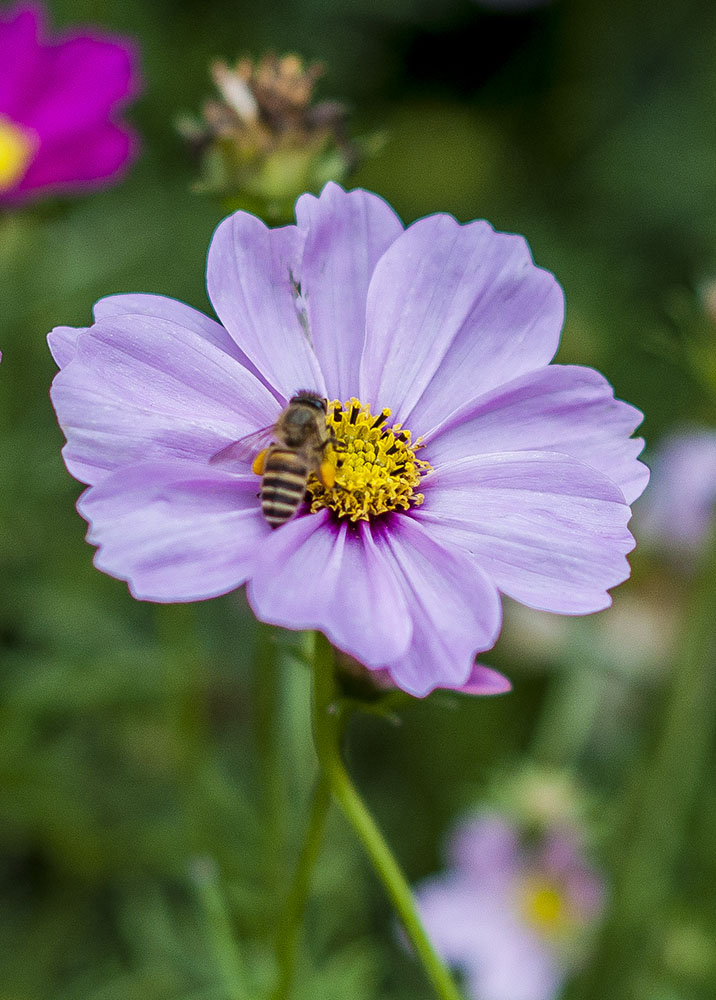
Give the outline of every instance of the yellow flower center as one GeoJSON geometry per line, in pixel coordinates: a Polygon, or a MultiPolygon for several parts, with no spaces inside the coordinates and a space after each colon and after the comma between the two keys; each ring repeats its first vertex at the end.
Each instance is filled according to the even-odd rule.
{"type": "Polygon", "coordinates": [[[325,508],[331,509],[340,517],[348,518],[353,522],[364,520],[395,510],[406,510],[423,502],[423,494],[415,492],[421,477],[432,468],[428,462],[417,458],[415,453],[421,446],[421,438],[411,443],[411,433],[398,423],[389,425],[390,409],[384,409],[377,415],[354,397],[346,403],[332,402],[328,406],[327,424],[333,435],[333,442],[326,457],[335,465],[335,484],[330,488],[324,487],[315,475],[310,477],[307,488],[309,502],[313,513],[325,508]]]}
{"type": "Polygon", "coordinates": [[[522,910],[527,920],[540,931],[546,934],[554,933],[560,930],[568,920],[567,904],[563,894],[558,888],[548,881],[539,879],[532,881],[526,886],[522,900],[522,910]]]}
{"type": "Polygon", "coordinates": [[[4,116],[0,114],[0,194],[13,188],[22,180],[36,151],[37,143],[32,133],[15,124],[4,116]]]}

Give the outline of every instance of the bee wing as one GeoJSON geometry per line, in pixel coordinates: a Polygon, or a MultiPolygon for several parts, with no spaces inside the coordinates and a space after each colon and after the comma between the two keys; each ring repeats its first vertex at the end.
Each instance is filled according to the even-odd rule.
{"type": "Polygon", "coordinates": [[[269,445],[274,437],[274,424],[251,433],[231,443],[210,457],[209,463],[213,465],[228,465],[238,461],[246,461],[251,462],[261,450],[269,445]]]}

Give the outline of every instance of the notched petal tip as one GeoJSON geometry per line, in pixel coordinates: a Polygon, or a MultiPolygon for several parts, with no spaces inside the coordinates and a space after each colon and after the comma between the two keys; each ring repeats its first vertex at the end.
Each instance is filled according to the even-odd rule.
{"type": "Polygon", "coordinates": [[[60,370],[64,368],[75,356],[77,348],[77,342],[80,335],[87,332],[88,328],[84,327],[77,328],[66,326],[57,326],[47,336],[47,341],[50,352],[60,370]]]}
{"type": "Polygon", "coordinates": [[[564,294],[553,275],[536,266],[523,237],[496,232],[484,219],[461,225],[450,215],[433,215],[413,223],[393,243],[378,262],[368,292],[366,316],[366,342],[360,367],[360,391],[363,397],[388,400],[395,413],[426,436],[454,413],[460,402],[476,398],[523,373],[548,365],[557,349],[564,316],[564,294]]]}

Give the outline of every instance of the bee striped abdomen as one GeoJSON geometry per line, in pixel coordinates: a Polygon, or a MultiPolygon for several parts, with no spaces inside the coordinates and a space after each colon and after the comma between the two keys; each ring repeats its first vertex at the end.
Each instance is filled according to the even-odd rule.
{"type": "Polygon", "coordinates": [[[275,446],[270,448],[265,460],[261,490],[261,502],[263,515],[272,527],[277,527],[289,520],[296,512],[304,496],[309,474],[308,464],[302,454],[290,449],[275,446]]]}

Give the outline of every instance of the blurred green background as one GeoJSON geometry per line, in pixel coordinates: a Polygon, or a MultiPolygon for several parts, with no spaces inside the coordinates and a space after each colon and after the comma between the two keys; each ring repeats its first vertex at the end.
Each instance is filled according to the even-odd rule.
{"type": "MultiPolygon", "coordinates": [[[[703,3],[557,2],[507,14],[464,0],[279,0],[269,5],[189,0],[54,0],[49,5],[56,27],[90,22],[139,40],[144,91],[129,115],[142,137],[142,155],[124,183],[100,193],[0,219],[0,840],[0,999],[5,1000],[230,1000],[209,927],[236,933],[259,981],[271,977],[269,940],[302,830],[313,773],[306,672],[292,654],[292,636],[280,638],[279,782],[261,734],[267,693],[254,669],[257,629],[241,594],[187,607],[158,607],[132,601],[124,585],[95,572],[74,503],[81,489],[64,470],[48,389],[54,370],[44,337],[53,324],[86,325],[96,298],[122,291],[157,291],[207,309],[203,266],[211,232],[223,215],[220,204],[189,192],[195,171],[173,125],[179,114],[196,111],[210,92],[209,59],[294,51],[328,67],[318,93],[350,104],[354,134],[386,133],[386,145],[351,181],[385,196],[406,221],[441,210],[527,235],[537,263],[554,271],[566,291],[567,319],[559,360],[598,366],[621,396],[643,409],[649,447],[682,422],[714,423],[716,388],[692,360],[716,355],[716,318],[704,306],[703,285],[716,277],[716,6],[703,3]]],[[[633,578],[616,592],[614,608],[592,618],[564,620],[508,609],[502,640],[487,659],[513,678],[512,695],[473,700],[437,695],[404,708],[395,722],[364,717],[353,726],[348,754],[352,770],[412,881],[440,866],[440,841],[452,820],[529,764],[566,771],[586,790],[588,834],[612,884],[612,907],[590,966],[566,988],[574,1000],[707,1000],[716,992],[716,801],[711,767],[716,659],[708,582],[682,575],[642,547],[632,556],[633,578]]],[[[386,897],[340,817],[333,814],[306,921],[296,998],[429,998],[430,988],[398,942],[386,897]]]]}

